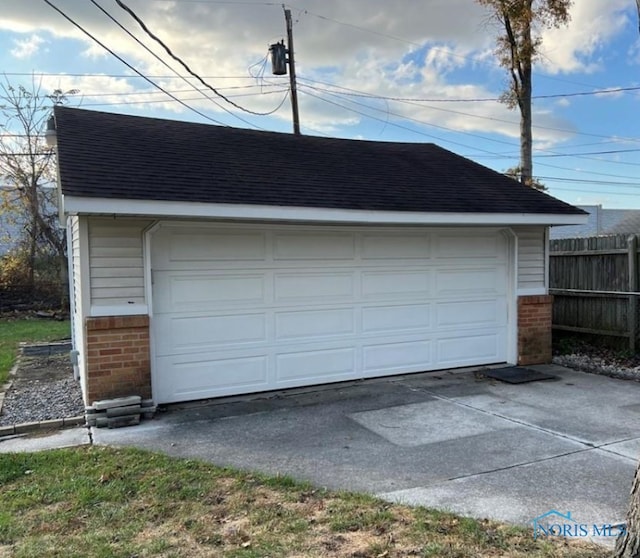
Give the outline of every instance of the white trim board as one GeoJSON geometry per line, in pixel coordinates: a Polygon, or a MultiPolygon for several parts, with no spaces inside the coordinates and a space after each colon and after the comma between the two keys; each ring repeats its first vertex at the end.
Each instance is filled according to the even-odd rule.
{"type": "Polygon", "coordinates": [[[79,197],[64,195],[64,210],[66,214],[90,214],[140,216],[232,219],[348,223],[370,224],[447,225],[570,225],[586,223],[588,215],[570,215],[515,213],[437,213],[361,210],[233,204],[211,204],[207,203],[79,197]]]}

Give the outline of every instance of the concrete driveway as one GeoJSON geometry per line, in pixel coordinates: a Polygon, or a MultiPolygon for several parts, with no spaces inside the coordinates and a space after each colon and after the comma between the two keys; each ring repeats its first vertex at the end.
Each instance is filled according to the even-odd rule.
{"type": "Polygon", "coordinates": [[[477,517],[487,517],[525,525],[551,509],[570,513],[577,522],[593,524],[612,523],[624,520],[630,486],[640,452],[640,383],[581,373],[555,366],[533,367],[557,375],[559,379],[512,385],[476,376],[473,370],[420,374],[325,388],[265,399],[227,401],[208,405],[175,407],[140,426],[115,430],[93,429],[93,443],[148,448],[177,456],[203,459],[217,464],[273,474],[286,474],[325,487],[369,492],[391,501],[426,505],[477,517]]]}

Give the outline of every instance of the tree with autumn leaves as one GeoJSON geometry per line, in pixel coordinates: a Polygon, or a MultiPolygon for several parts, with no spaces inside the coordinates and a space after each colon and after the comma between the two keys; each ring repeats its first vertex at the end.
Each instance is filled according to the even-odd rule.
{"type": "Polygon", "coordinates": [[[476,0],[489,10],[490,18],[498,24],[500,30],[497,37],[496,54],[501,65],[507,69],[509,76],[509,86],[500,99],[512,109],[518,108],[520,115],[520,161],[517,169],[519,181],[527,186],[538,187],[533,175],[532,100],[532,68],[539,54],[542,41],[541,32],[546,29],[560,27],[567,24],[570,18],[569,10],[573,0],[476,0]]]}

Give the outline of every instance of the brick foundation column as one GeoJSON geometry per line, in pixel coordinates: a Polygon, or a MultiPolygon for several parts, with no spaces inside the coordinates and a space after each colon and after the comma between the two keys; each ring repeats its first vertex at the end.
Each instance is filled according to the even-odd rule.
{"type": "Polygon", "coordinates": [[[518,298],[518,365],[544,364],[552,361],[552,313],[553,295],[536,295],[534,296],[522,296],[518,298]]]}
{"type": "Polygon", "coordinates": [[[87,318],[85,323],[87,357],[86,361],[87,399],[86,403],[90,405],[97,400],[133,395],[139,395],[144,398],[151,398],[150,354],[149,345],[149,316],[116,316],[87,318]]]}

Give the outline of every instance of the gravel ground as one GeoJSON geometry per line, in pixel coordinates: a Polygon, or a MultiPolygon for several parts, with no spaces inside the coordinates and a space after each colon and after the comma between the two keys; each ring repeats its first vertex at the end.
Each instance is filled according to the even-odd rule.
{"type": "Polygon", "coordinates": [[[640,366],[628,366],[618,361],[599,356],[580,353],[570,353],[572,354],[557,355],[553,357],[553,363],[580,371],[610,376],[612,377],[630,380],[640,381],[640,366]]]}
{"type": "Polygon", "coordinates": [[[22,358],[11,388],[6,394],[0,416],[0,426],[9,425],[53,419],[68,418],[84,414],[84,406],[81,394],[80,385],[73,377],[73,372],[68,355],[59,355],[27,358],[22,358]]]}
{"type": "Polygon", "coordinates": [[[595,346],[576,339],[570,339],[557,345],[553,359],[553,363],[584,372],[599,374],[629,380],[640,381],[640,354],[632,354],[627,351],[621,351],[605,347],[595,346]]]}

